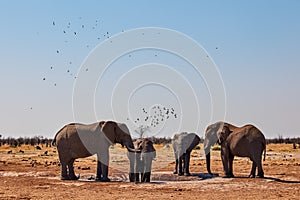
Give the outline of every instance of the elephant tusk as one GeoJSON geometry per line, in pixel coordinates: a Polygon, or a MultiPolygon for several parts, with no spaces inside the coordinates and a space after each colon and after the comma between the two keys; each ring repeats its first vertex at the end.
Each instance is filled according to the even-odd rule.
{"type": "Polygon", "coordinates": [[[128,147],[127,146],[127,150],[132,153],[141,153],[141,150],[135,149],[128,147]]]}

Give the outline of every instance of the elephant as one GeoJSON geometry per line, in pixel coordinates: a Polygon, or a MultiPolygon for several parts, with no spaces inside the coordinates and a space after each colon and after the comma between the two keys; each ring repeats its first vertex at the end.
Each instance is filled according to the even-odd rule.
{"type": "Polygon", "coordinates": [[[136,153],[134,159],[133,157],[130,161],[132,164],[132,169],[130,175],[130,182],[138,182],[141,180],[141,182],[150,182],[150,181],[152,162],[156,157],[156,151],[151,140],[147,138],[140,138],[135,141],[134,144],[135,149],[136,149],[141,151],[141,153],[136,153]],[[141,179],[140,178],[141,175],[141,179]]]}
{"type": "Polygon", "coordinates": [[[174,153],[175,159],[175,168],[173,174],[178,174],[179,176],[184,175],[184,174],[188,176],[191,175],[189,170],[190,156],[192,150],[198,145],[200,141],[200,137],[197,134],[193,133],[189,133],[183,132],[181,133],[175,134],[172,140],[172,145],[174,153]]]}
{"type": "Polygon", "coordinates": [[[234,177],[232,170],[232,165],[234,156],[245,157],[249,157],[252,162],[252,168],[249,177],[255,177],[256,166],[258,169],[258,175],[256,176],[263,178],[264,174],[261,163],[262,159],[262,154],[264,151],[264,159],[265,161],[266,149],[266,142],[265,138],[263,134],[259,129],[252,125],[246,125],[241,127],[237,127],[231,124],[224,122],[217,122],[207,127],[205,135],[204,146],[206,156],[207,170],[211,175],[210,166],[210,147],[216,143],[216,142],[221,145],[221,157],[225,174],[224,178],[234,177]]]}
{"type": "Polygon", "coordinates": [[[96,181],[110,182],[110,180],[108,177],[109,155],[109,146],[115,143],[120,143],[121,145],[126,147],[128,151],[134,153],[141,152],[134,149],[133,142],[126,124],[119,123],[112,121],[102,121],[87,125],[85,124],[73,123],[66,125],[57,132],[52,143],[53,146],[57,146],[57,148],[62,169],[61,170],[61,180],[76,180],[80,178],[75,175],[73,164],[75,159],[88,157],[92,155],[97,154],[98,161],[97,164],[97,168],[96,181]]]}

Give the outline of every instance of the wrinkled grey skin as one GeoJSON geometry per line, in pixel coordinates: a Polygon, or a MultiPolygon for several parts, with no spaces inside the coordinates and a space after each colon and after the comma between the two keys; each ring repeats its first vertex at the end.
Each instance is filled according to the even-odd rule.
{"type": "Polygon", "coordinates": [[[80,158],[84,158],[92,155],[96,153],[98,158],[97,167],[97,173],[96,180],[103,181],[111,181],[108,177],[109,150],[109,146],[115,143],[119,143],[127,147],[129,152],[135,152],[131,136],[127,127],[125,124],[118,123],[111,121],[103,121],[88,125],[82,124],[74,123],[66,125],[62,129],[58,131],[53,140],[52,144],[57,146],[60,162],[62,167],[61,176],[61,180],[76,180],[80,178],[75,175],[73,166],[75,159],[80,158]]]}
{"type": "Polygon", "coordinates": [[[140,138],[135,141],[134,144],[135,149],[139,150],[142,152],[140,153],[135,153],[135,155],[130,157],[129,155],[130,164],[131,168],[129,176],[130,182],[139,182],[141,179],[141,182],[150,182],[151,170],[153,158],[154,160],[156,156],[156,151],[151,140],[147,138],[140,138]]]}
{"type": "Polygon", "coordinates": [[[175,134],[172,140],[172,145],[174,153],[175,159],[175,168],[173,173],[175,174],[182,175],[191,175],[189,170],[190,156],[192,150],[199,144],[200,140],[199,136],[194,133],[190,133],[182,132],[183,133],[175,134]]]}
{"type": "MultiPolygon", "coordinates": [[[[249,134],[242,128],[244,127],[239,127],[232,125],[232,124],[220,121],[215,123],[208,126],[205,132],[204,149],[206,156],[206,162],[207,170],[209,174],[212,174],[210,167],[210,150],[212,146],[218,142],[220,143],[220,138],[222,141],[222,137],[224,137],[224,134],[221,138],[222,132],[224,133],[225,131],[224,127],[227,127],[227,134],[230,132],[235,132],[243,134],[249,134]]],[[[254,128],[259,136],[260,140],[264,143],[265,140],[263,135],[262,134],[258,129],[254,127],[254,128]]],[[[228,170],[223,169],[225,170],[225,176],[231,177],[233,175],[232,173],[232,169],[228,170]]],[[[253,164],[250,176],[253,177],[253,175],[256,172],[253,164]],[[253,172],[253,167],[254,169],[254,173],[253,172]]],[[[263,171],[259,170],[258,176],[263,176],[263,171]]],[[[232,163],[231,165],[230,163],[231,167],[227,164],[224,167],[228,168],[232,168],[232,163]]],[[[254,147],[245,147],[245,149],[251,150],[254,147]]],[[[256,137],[251,136],[247,136],[248,138],[249,139],[257,137],[255,136],[256,137]]],[[[221,144],[221,152],[225,150],[221,144]]],[[[232,156],[231,154],[229,158],[231,159],[227,158],[231,162],[232,156]]],[[[238,142],[237,138],[233,141],[238,142]]],[[[245,155],[246,157],[250,157],[251,156],[245,155]]],[[[238,153],[234,155],[238,156],[238,153]]],[[[229,162],[225,161],[225,164],[229,162]]],[[[255,161],[259,163],[261,162],[255,161]]],[[[260,153],[255,153],[258,154],[260,153]]]]}
{"type": "Polygon", "coordinates": [[[263,179],[264,173],[262,167],[262,154],[264,150],[264,158],[265,160],[266,148],[266,141],[264,135],[255,126],[251,125],[246,125],[239,128],[237,128],[231,131],[228,126],[223,126],[222,131],[218,133],[218,142],[221,146],[221,156],[224,170],[225,174],[224,178],[229,178],[234,177],[233,173],[232,168],[234,156],[245,157],[249,157],[252,162],[252,168],[249,177],[254,178],[255,174],[256,168],[258,168],[258,172],[257,176],[263,179]]]}

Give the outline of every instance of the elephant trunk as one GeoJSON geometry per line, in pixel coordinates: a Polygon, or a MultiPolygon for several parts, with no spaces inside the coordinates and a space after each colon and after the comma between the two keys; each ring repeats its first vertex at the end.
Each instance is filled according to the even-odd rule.
{"type": "Polygon", "coordinates": [[[211,173],[210,164],[210,153],[209,151],[206,155],[206,164],[207,170],[209,174],[213,174],[211,173]]]}

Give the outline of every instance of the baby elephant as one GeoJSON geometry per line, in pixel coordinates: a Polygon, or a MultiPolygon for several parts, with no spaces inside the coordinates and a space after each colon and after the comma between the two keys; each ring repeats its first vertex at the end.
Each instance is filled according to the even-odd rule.
{"type": "Polygon", "coordinates": [[[152,161],[156,156],[156,151],[151,140],[147,138],[143,138],[136,140],[134,143],[135,149],[140,150],[141,150],[141,153],[137,153],[135,154],[134,163],[134,171],[133,175],[131,172],[130,177],[130,181],[133,182],[139,182],[141,179],[141,182],[150,182],[151,170],[152,165],[152,161]]]}
{"type": "Polygon", "coordinates": [[[180,176],[184,174],[189,176],[190,175],[191,175],[189,171],[190,155],[192,150],[199,144],[200,140],[199,136],[194,133],[190,133],[182,132],[183,133],[175,134],[172,140],[172,144],[175,158],[175,168],[173,173],[178,175],[180,176]]]}
{"type": "Polygon", "coordinates": [[[264,159],[265,161],[266,149],[266,141],[264,136],[261,131],[252,125],[247,125],[230,130],[228,126],[224,125],[222,131],[217,134],[218,138],[218,142],[221,146],[221,155],[225,176],[223,177],[227,178],[234,177],[232,170],[232,166],[234,158],[234,156],[249,157],[252,162],[252,168],[249,177],[255,177],[256,166],[258,169],[258,177],[263,178],[264,174],[262,167],[262,154],[264,150],[264,159]]]}

